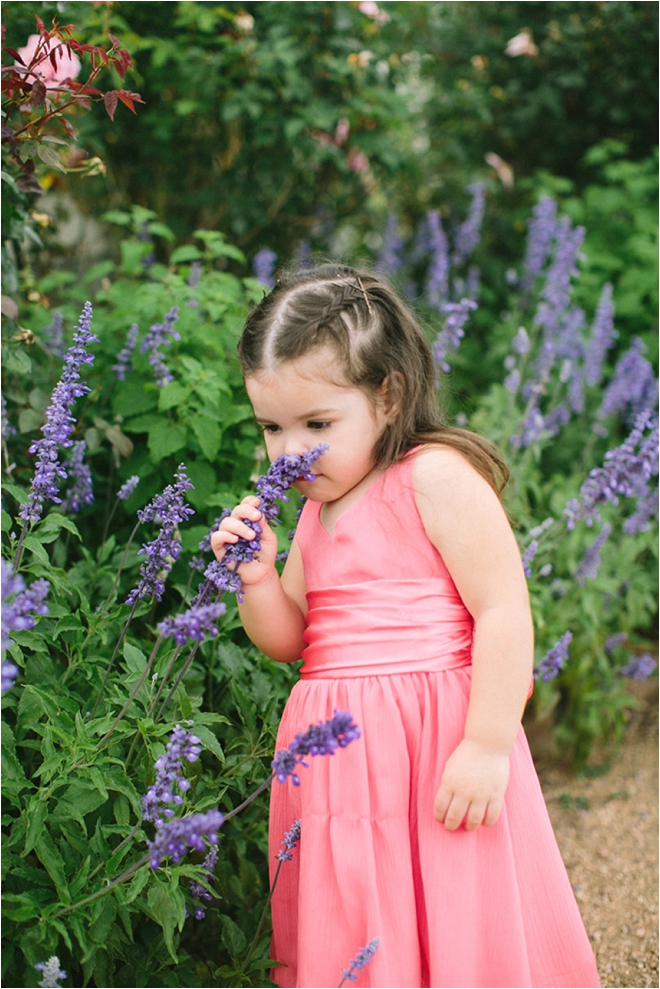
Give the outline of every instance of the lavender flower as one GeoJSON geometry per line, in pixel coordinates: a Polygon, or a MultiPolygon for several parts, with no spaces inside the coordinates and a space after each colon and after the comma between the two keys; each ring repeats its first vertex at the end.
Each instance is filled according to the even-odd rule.
{"type": "Polygon", "coordinates": [[[540,677],[545,681],[549,681],[555,678],[559,673],[568,657],[568,646],[573,637],[572,632],[567,631],[555,645],[548,652],[534,669],[534,680],[540,677]]]}
{"type": "Polygon", "coordinates": [[[50,354],[56,357],[60,358],[64,356],[65,350],[63,335],[63,317],[60,310],[56,310],[53,314],[50,324],[44,327],[42,331],[44,349],[50,354]]]}
{"type": "Polygon", "coordinates": [[[44,989],[60,989],[57,980],[66,979],[67,975],[66,971],[60,969],[60,962],[58,956],[52,956],[45,962],[40,962],[35,964],[35,969],[43,974],[43,979],[37,984],[44,989]]]}
{"type": "Polygon", "coordinates": [[[465,190],[472,194],[472,201],[467,219],[458,227],[454,239],[454,252],[452,256],[452,262],[457,267],[464,263],[477,247],[480,241],[480,232],[485,209],[485,185],[481,182],[476,182],[465,190]]]}
{"type": "Polygon", "coordinates": [[[382,247],[377,261],[374,267],[376,271],[388,275],[394,274],[402,268],[403,260],[402,256],[403,242],[397,233],[397,219],[394,214],[390,214],[388,218],[382,247]]]}
{"type": "Polygon", "coordinates": [[[426,228],[428,239],[428,245],[431,252],[431,259],[428,270],[425,292],[428,303],[440,311],[441,304],[447,301],[449,293],[449,270],[450,266],[448,242],[442,226],[438,211],[432,211],[427,214],[426,221],[426,228]]]}
{"type": "Polygon", "coordinates": [[[154,767],[157,771],[155,782],[142,798],[143,819],[160,824],[165,818],[174,816],[174,810],[166,805],[183,804],[183,799],[175,790],[186,792],[190,787],[189,781],[181,775],[181,762],[183,758],[191,763],[198,760],[201,749],[201,743],[198,737],[176,725],[167,744],[165,753],[156,760],[154,767]]]}
{"type": "Polygon", "coordinates": [[[270,289],[274,287],[275,281],[273,276],[275,263],[277,259],[277,255],[273,251],[268,248],[263,248],[253,257],[253,269],[256,279],[262,284],[270,289]]]}
{"type": "Polygon", "coordinates": [[[46,422],[42,428],[43,438],[32,443],[28,452],[37,454],[37,462],[28,502],[21,506],[19,514],[25,521],[36,522],[40,520],[43,509],[43,503],[46,498],[60,504],[57,479],[64,479],[68,476],[65,469],[58,459],[58,446],[67,447],[73,445],[70,436],[75,420],[70,412],[76,400],[90,391],[86,383],[80,381],[80,368],[83,363],[91,364],[95,358],[86,349],[86,345],[99,339],[90,331],[92,315],[92,303],[86,302],[74,334],[73,343],[65,355],[63,374],[53,392],[50,405],[46,412],[46,422]]]}
{"type": "Polygon", "coordinates": [[[469,317],[471,312],[478,308],[477,303],[472,300],[464,298],[458,303],[446,303],[441,306],[441,310],[446,316],[443,330],[439,333],[433,346],[433,354],[437,363],[446,374],[450,371],[450,367],[445,358],[449,351],[457,349],[464,335],[463,328],[469,317]]]}
{"type": "Polygon", "coordinates": [[[74,442],[72,455],[69,464],[68,472],[75,480],[73,486],[61,502],[61,513],[73,512],[77,513],[84,504],[92,504],[94,500],[90,467],[84,463],[84,456],[86,449],[86,444],[84,440],[74,442]]]}
{"type": "Polygon", "coordinates": [[[586,367],[585,374],[588,385],[594,386],[600,382],[603,365],[608,351],[611,347],[618,335],[614,325],[614,307],[612,301],[612,285],[608,283],[603,287],[592,326],[589,344],[586,355],[586,367]]]}
{"type": "Polygon", "coordinates": [[[541,295],[541,301],[536,314],[536,321],[545,328],[547,338],[558,333],[562,317],[568,306],[570,299],[572,278],[578,274],[577,262],[585,231],[583,227],[572,228],[571,220],[565,216],[560,219],[555,231],[555,252],[541,295]]]}
{"type": "Polygon", "coordinates": [[[531,345],[530,339],[527,331],[524,326],[520,326],[517,331],[512,341],[512,348],[516,354],[523,355],[527,354],[529,352],[531,345]]]}
{"type": "MultiPolygon", "coordinates": [[[[204,919],[206,913],[201,901],[212,902],[212,895],[204,885],[191,879],[189,884],[189,888],[193,898],[198,901],[200,905],[195,908],[195,917],[198,921],[204,919]]],[[[203,875],[211,882],[214,878],[214,871],[218,858],[218,845],[212,843],[201,867],[203,875]]]]}
{"type": "Polygon", "coordinates": [[[205,837],[211,845],[217,844],[217,832],[224,823],[224,815],[218,811],[210,811],[204,814],[193,814],[161,824],[153,841],[146,841],[151,855],[150,864],[152,869],[158,869],[169,854],[173,863],[178,864],[186,854],[189,847],[200,852],[206,851],[205,837]]]}
{"type": "Polygon", "coordinates": [[[351,962],[348,970],[342,969],[343,979],[339,985],[339,989],[341,988],[346,980],[356,981],[358,972],[364,969],[367,964],[369,964],[377,949],[380,943],[380,938],[377,937],[370,941],[366,947],[359,949],[355,957],[351,962]]]}
{"type": "Polygon", "coordinates": [[[591,546],[589,547],[580,561],[575,572],[575,576],[580,586],[584,586],[587,579],[592,580],[596,578],[601,561],[600,555],[602,548],[612,531],[612,527],[609,523],[605,523],[602,528],[600,533],[591,546]]]}
{"type": "Polygon", "coordinates": [[[658,492],[654,491],[638,499],[637,506],[633,514],[624,521],[623,526],[623,531],[628,535],[635,535],[642,532],[649,531],[651,520],[658,516],[658,492]]]}
{"type": "Polygon", "coordinates": [[[189,640],[203,641],[205,634],[213,638],[217,637],[218,631],[215,622],[226,612],[226,607],[222,602],[206,605],[193,605],[185,612],[176,616],[167,618],[158,625],[158,631],[165,637],[173,637],[179,645],[183,645],[189,640]]]}
{"type": "Polygon", "coordinates": [[[30,629],[36,625],[35,615],[47,615],[49,611],[45,601],[50,589],[48,582],[44,579],[35,580],[28,589],[23,579],[19,574],[13,574],[11,566],[3,559],[1,568],[2,580],[2,602],[1,649],[3,655],[2,668],[2,692],[10,688],[19,671],[14,663],[4,660],[4,653],[12,644],[11,632],[30,629]]]}
{"type": "Polygon", "coordinates": [[[284,839],[282,843],[283,849],[279,851],[275,857],[281,862],[290,861],[293,857],[292,852],[295,848],[300,840],[301,836],[301,820],[299,819],[294,822],[289,832],[285,832],[284,839]]]}
{"type": "Polygon", "coordinates": [[[306,732],[297,735],[287,749],[281,750],[277,753],[272,763],[273,770],[279,782],[284,784],[290,776],[295,787],[301,784],[296,772],[298,764],[307,767],[304,757],[308,755],[332,755],[338,747],[344,748],[352,741],[360,737],[360,731],[349,712],[335,710],[332,719],[310,726],[306,732]]]}
{"type": "Polygon", "coordinates": [[[658,470],[657,454],[658,434],[657,417],[648,409],[639,416],[631,433],[622,445],[606,454],[604,467],[591,470],[580,490],[580,497],[569,501],[564,510],[569,530],[573,529],[578,520],[584,519],[588,527],[600,518],[598,506],[604,503],[618,504],[620,496],[646,499],[650,493],[649,480],[658,470]],[[650,433],[645,435],[648,428],[650,433]]]}
{"type": "Polygon", "coordinates": [[[119,380],[121,381],[125,380],[126,374],[129,369],[131,358],[136,346],[139,329],[138,323],[133,323],[130,328],[127,335],[125,345],[117,355],[116,363],[112,368],[116,373],[119,380]]]}
{"type": "Polygon", "coordinates": [[[4,395],[1,398],[1,433],[3,439],[7,439],[16,433],[16,429],[10,425],[7,416],[6,401],[4,395]]]}
{"type": "MultiPolygon", "coordinates": [[[[279,520],[279,506],[275,503],[279,500],[288,500],[286,493],[294,482],[299,479],[312,481],[316,478],[310,467],[328,450],[328,444],[319,444],[308,453],[300,456],[282,455],[272,463],[267,473],[259,478],[256,485],[257,491],[261,499],[260,510],[266,521],[276,525],[279,520]]],[[[206,568],[205,577],[221,592],[227,591],[239,594],[239,600],[243,584],[237,571],[240,562],[250,562],[257,559],[261,546],[259,535],[262,530],[258,523],[254,523],[250,526],[257,534],[253,540],[240,539],[229,547],[221,561],[214,561],[206,568]]]]}
{"type": "Polygon", "coordinates": [[[172,341],[181,339],[179,334],[174,328],[174,324],[178,319],[178,309],[175,305],[164,319],[164,323],[158,323],[151,326],[140,347],[140,353],[149,352],[149,364],[152,366],[156,383],[159,387],[163,387],[174,378],[164,361],[163,357],[158,348],[171,345],[172,341]]]}
{"type": "Polygon", "coordinates": [[[615,650],[627,640],[627,634],[624,632],[620,632],[612,635],[605,642],[605,651],[611,656],[615,650]]]}
{"type": "Polygon", "coordinates": [[[121,486],[117,494],[117,498],[120,500],[125,501],[132,495],[135,490],[140,479],[138,475],[133,475],[121,486]]]}
{"type": "Polygon", "coordinates": [[[180,556],[181,544],[177,534],[177,526],[191,516],[195,512],[184,500],[185,491],[193,486],[185,473],[186,469],[184,464],[180,464],[175,476],[176,484],[167,486],[161,495],[157,495],[147,507],[137,513],[139,521],[144,523],[158,519],[160,523],[159,535],[151,542],[143,545],[138,552],[147,556],[147,560],[141,565],[140,578],[136,586],[128,595],[126,603],[130,605],[143,598],[152,594],[160,601],[164,592],[163,575],[170,571],[173,563],[180,556]]]}
{"type": "Polygon", "coordinates": [[[646,680],[653,672],[657,668],[657,663],[649,653],[646,653],[641,655],[635,656],[619,671],[621,676],[636,680],[646,680]]]}
{"type": "Polygon", "coordinates": [[[600,419],[612,414],[621,413],[627,423],[632,423],[643,410],[657,403],[658,386],[652,366],[643,356],[646,347],[641,338],[635,336],[628,351],[621,357],[616,366],[612,377],[605,389],[602,404],[597,414],[600,419]]]}
{"type": "Polygon", "coordinates": [[[551,197],[543,196],[534,208],[532,217],[528,222],[528,235],[526,251],[524,262],[524,273],[521,283],[522,290],[527,290],[531,288],[543,269],[550,252],[556,229],[556,203],[551,197]]]}
{"type": "Polygon", "coordinates": [[[522,560],[524,572],[527,578],[531,578],[532,574],[531,566],[531,562],[537,553],[539,548],[539,540],[533,539],[526,548],[522,556],[522,560]]]}
{"type": "Polygon", "coordinates": [[[189,273],[187,280],[187,285],[193,288],[197,287],[201,279],[203,269],[202,262],[198,260],[196,260],[191,263],[189,273]]]}

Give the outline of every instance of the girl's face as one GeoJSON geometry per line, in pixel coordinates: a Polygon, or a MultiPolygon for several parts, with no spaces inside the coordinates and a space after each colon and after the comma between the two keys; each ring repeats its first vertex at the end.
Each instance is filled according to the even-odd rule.
{"type": "Polygon", "coordinates": [[[387,422],[387,416],[381,402],[372,403],[361,389],[354,386],[337,384],[331,379],[337,368],[336,356],[330,347],[321,347],[297,360],[280,365],[273,369],[260,371],[246,379],[246,388],[254,409],[256,419],[263,429],[268,456],[271,461],[284,454],[300,455],[308,452],[319,443],[328,443],[330,448],[313,466],[317,479],[313,482],[298,481],[294,486],[313,501],[335,502],[362,481],[373,469],[373,449],[387,422]]]}

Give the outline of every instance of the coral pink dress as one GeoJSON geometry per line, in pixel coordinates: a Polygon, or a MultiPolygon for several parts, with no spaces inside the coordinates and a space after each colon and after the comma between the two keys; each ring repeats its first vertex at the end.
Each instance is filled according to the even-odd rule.
{"type": "Polygon", "coordinates": [[[501,816],[495,826],[449,832],[433,818],[433,804],[446,760],[462,738],[469,697],[473,623],[438,552],[427,537],[415,503],[412,482],[413,455],[386,471],[338,520],[332,537],[320,521],[320,503],[306,502],[297,531],[305,572],[309,610],[303,668],[284,711],[276,748],[285,748],[298,732],[340,710],[351,712],[362,736],[331,756],[310,757],[299,771],[301,786],[272,784],[269,852],[273,866],[285,832],[300,817],[301,839],[291,861],[283,863],[273,900],[273,957],[282,964],[271,975],[283,987],[336,987],[357,951],[379,936],[378,951],[352,984],[361,987],[595,987],[600,985],[593,955],[555,839],[522,727],[511,755],[511,776],[501,816]]]}

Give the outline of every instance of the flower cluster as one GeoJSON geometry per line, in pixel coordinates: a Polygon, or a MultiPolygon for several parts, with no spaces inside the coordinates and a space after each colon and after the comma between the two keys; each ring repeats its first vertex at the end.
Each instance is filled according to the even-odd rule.
{"type": "Polygon", "coordinates": [[[44,349],[50,354],[61,359],[65,353],[65,349],[63,335],[63,317],[60,310],[56,310],[53,314],[51,322],[42,329],[41,333],[44,349]]]}
{"type": "Polygon", "coordinates": [[[134,492],[140,479],[138,475],[132,475],[120,488],[117,494],[117,499],[124,501],[128,499],[134,492]]]}
{"type": "Polygon", "coordinates": [[[553,646],[534,669],[534,679],[538,679],[539,677],[545,681],[549,681],[555,678],[559,673],[568,658],[568,646],[573,637],[572,632],[566,631],[559,641],[553,646]]]}
{"type": "Polygon", "coordinates": [[[301,836],[301,820],[297,819],[294,823],[289,831],[285,833],[283,843],[282,841],[283,850],[278,851],[276,858],[281,862],[290,861],[293,857],[292,852],[300,840],[301,836]]]}
{"type": "MultiPolygon", "coordinates": [[[[3,558],[1,567],[2,577],[2,617],[1,648],[3,656],[6,650],[11,644],[11,635],[13,631],[30,629],[35,626],[35,615],[47,615],[49,611],[45,601],[50,589],[48,582],[44,579],[36,579],[28,589],[23,579],[19,574],[13,575],[11,566],[3,558]]],[[[2,680],[1,689],[3,693],[12,686],[19,671],[15,664],[2,658],[2,680]]]]}
{"type": "Polygon", "coordinates": [[[173,340],[180,340],[180,335],[173,327],[178,318],[178,309],[175,305],[165,317],[163,323],[157,323],[151,326],[141,344],[140,353],[149,353],[149,363],[152,367],[156,383],[159,387],[163,387],[174,379],[158,348],[162,346],[170,346],[173,340]]]}
{"type": "Polygon", "coordinates": [[[263,248],[253,257],[253,268],[256,279],[263,285],[270,289],[274,288],[275,282],[273,275],[275,263],[277,260],[277,256],[270,248],[263,248]]]}
{"type": "Polygon", "coordinates": [[[442,305],[441,310],[446,316],[443,330],[439,333],[433,346],[433,353],[436,362],[446,374],[451,370],[446,360],[446,356],[450,350],[457,349],[464,335],[464,326],[472,312],[478,308],[477,303],[472,300],[464,298],[458,303],[446,303],[442,305]]]}
{"type": "Polygon", "coordinates": [[[356,981],[358,972],[363,970],[366,965],[369,964],[380,944],[380,938],[377,937],[371,940],[366,947],[359,949],[355,957],[350,963],[350,967],[346,970],[342,969],[343,978],[340,987],[342,986],[345,980],[356,981]]]}
{"type": "MultiPolygon", "coordinates": [[[[206,915],[203,903],[212,901],[212,895],[205,886],[201,883],[191,880],[189,884],[189,888],[193,899],[198,901],[199,905],[195,909],[195,919],[202,920],[206,915]]],[[[214,879],[214,871],[218,858],[218,848],[217,844],[212,844],[208,851],[203,863],[201,867],[203,876],[210,882],[214,879]]]]}
{"type": "Polygon", "coordinates": [[[397,217],[393,214],[389,214],[387,222],[383,242],[378,259],[374,267],[375,271],[380,272],[388,276],[395,274],[403,265],[403,242],[397,232],[397,217]]]}
{"type": "Polygon", "coordinates": [[[274,773],[280,783],[285,783],[290,776],[295,787],[301,784],[296,771],[299,765],[308,766],[304,756],[311,755],[331,755],[339,748],[345,747],[352,741],[360,738],[360,730],[354,722],[350,713],[335,710],[332,719],[311,726],[304,732],[297,735],[287,749],[281,750],[277,753],[272,763],[274,773]]]}
{"type": "Polygon", "coordinates": [[[481,181],[468,186],[466,191],[472,194],[472,201],[467,219],[457,228],[454,237],[454,251],[452,255],[452,263],[458,267],[466,261],[479,244],[481,235],[481,227],[485,210],[485,186],[481,181]]]}
{"type": "Polygon", "coordinates": [[[526,290],[532,287],[537,277],[541,274],[550,253],[555,234],[556,224],[556,201],[551,197],[544,195],[533,209],[532,218],[528,222],[528,233],[526,251],[524,262],[524,273],[521,283],[521,287],[526,290]]]}
{"type": "Polygon", "coordinates": [[[579,519],[584,519],[588,527],[600,519],[598,506],[608,502],[616,505],[621,497],[637,498],[647,502],[651,495],[649,482],[652,476],[658,472],[658,422],[655,414],[648,410],[638,417],[630,434],[622,445],[606,453],[604,466],[592,470],[581,487],[578,499],[571,499],[564,509],[568,529],[573,529],[579,519]]]}
{"type": "Polygon", "coordinates": [[[43,974],[43,979],[37,984],[44,989],[60,989],[57,980],[66,979],[67,975],[66,971],[60,969],[60,962],[58,956],[50,956],[46,962],[39,962],[34,965],[35,969],[43,974]]]}
{"type": "Polygon", "coordinates": [[[147,559],[141,566],[140,577],[136,586],[128,595],[126,603],[130,605],[152,593],[160,601],[164,592],[163,575],[171,570],[172,564],[180,556],[181,544],[177,534],[177,526],[194,514],[194,510],[184,501],[185,491],[193,486],[186,474],[185,464],[180,464],[175,476],[176,484],[167,486],[161,495],[157,495],[147,507],[137,513],[140,522],[159,521],[160,529],[158,536],[151,542],[143,545],[138,553],[147,555],[147,559]]]}
{"type": "Polygon", "coordinates": [[[224,823],[224,816],[220,811],[213,810],[206,813],[191,814],[184,817],[174,819],[160,826],[153,841],[147,843],[150,853],[150,866],[154,869],[159,868],[163,860],[169,855],[174,863],[178,864],[186,854],[189,847],[200,852],[205,852],[207,848],[205,838],[212,845],[217,844],[217,833],[224,823]]]}
{"type": "MultiPolygon", "coordinates": [[[[306,454],[297,456],[291,455],[283,455],[274,461],[266,474],[259,477],[256,488],[261,500],[260,510],[264,519],[271,524],[278,524],[280,510],[277,500],[288,500],[287,493],[292,484],[297,480],[302,479],[313,482],[315,475],[310,468],[328,449],[328,444],[319,444],[306,454]]],[[[227,591],[241,595],[242,583],[236,568],[243,562],[251,562],[257,558],[261,547],[259,535],[262,530],[258,523],[252,523],[251,527],[257,534],[253,540],[240,539],[229,547],[221,561],[214,561],[206,568],[205,577],[221,592],[227,591]]]]}
{"type": "Polygon", "coordinates": [[[179,645],[183,645],[189,640],[203,641],[205,635],[215,638],[218,633],[216,622],[226,612],[226,607],[223,603],[218,602],[206,605],[200,604],[193,605],[186,611],[175,616],[171,616],[162,621],[158,626],[158,630],[164,637],[173,637],[179,645]]]}
{"type": "Polygon", "coordinates": [[[201,743],[199,738],[177,725],[173,731],[167,744],[165,753],[157,759],[154,765],[157,773],[155,782],[142,798],[143,819],[154,822],[158,825],[164,823],[164,819],[174,815],[174,810],[167,805],[183,803],[183,799],[177,791],[186,792],[190,787],[189,781],[181,775],[181,762],[183,758],[191,763],[198,760],[201,749],[201,743]]]}
{"type": "Polygon", "coordinates": [[[51,402],[46,412],[46,422],[42,428],[43,438],[32,443],[28,451],[38,456],[28,502],[21,506],[19,514],[25,521],[36,522],[40,520],[43,509],[43,503],[46,498],[59,504],[57,479],[65,479],[68,474],[58,458],[58,446],[66,447],[73,445],[70,436],[75,420],[70,412],[76,399],[88,393],[90,389],[80,378],[80,368],[83,363],[91,364],[95,358],[85,349],[89,343],[99,339],[91,332],[92,308],[91,303],[86,302],[74,334],[73,343],[65,355],[63,373],[51,396],[51,402]]]}
{"type": "Polygon", "coordinates": [[[621,413],[627,423],[634,423],[641,412],[657,403],[658,385],[652,365],[643,355],[647,348],[640,337],[634,337],[630,347],[617,362],[613,375],[605,389],[601,406],[597,414],[600,419],[615,413],[621,413]]]}
{"type": "Polygon", "coordinates": [[[621,668],[620,672],[621,676],[636,680],[646,680],[653,672],[657,668],[657,663],[649,653],[645,653],[634,657],[625,665],[621,668]]]}
{"type": "Polygon", "coordinates": [[[68,474],[75,479],[72,488],[68,491],[61,504],[62,513],[71,512],[78,512],[84,504],[92,504],[94,500],[90,467],[83,461],[86,449],[86,441],[74,441],[72,455],[69,463],[68,474]]]}
{"type": "Polygon", "coordinates": [[[427,214],[425,228],[428,246],[431,253],[431,259],[428,267],[425,294],[430,305],[439,310],[449,297],[449,278],[450,262],[448,241],[443,229],[439,213],[436,211],[432,211],[427,214]]]}
{"type": "Polygon", "coordinates": [[[580,586],[584,586],[587,579],[592,580],[596,578],[601,561],[601,552],[604,545],[612,531],[612,527],[609,523],[605,523],[602,528],[597,538],[587,550],[578,565],[575,572],[575,576],[580,586]]]}
{"type": "Polygon", "coordinates": [[[126,374],[129,369],[131,358],[136,346],[139,329],[138,323],[133,323],[127,334],[125,345],[117,355],[116,362],[112,369],[117,375],[118,380],[122,381],[125,380],[126,374]]]}

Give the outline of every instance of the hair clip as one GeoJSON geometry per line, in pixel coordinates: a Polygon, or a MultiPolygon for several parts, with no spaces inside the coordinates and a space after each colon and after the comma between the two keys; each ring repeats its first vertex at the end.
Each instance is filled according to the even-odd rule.
{"type": "Polygon", "coordinates": [[[359,286],[364,296],[365,301],[369,314],[373,316],[373,309],[361,279],[359,275],[355,275],[356,279],[359,286]]]}

